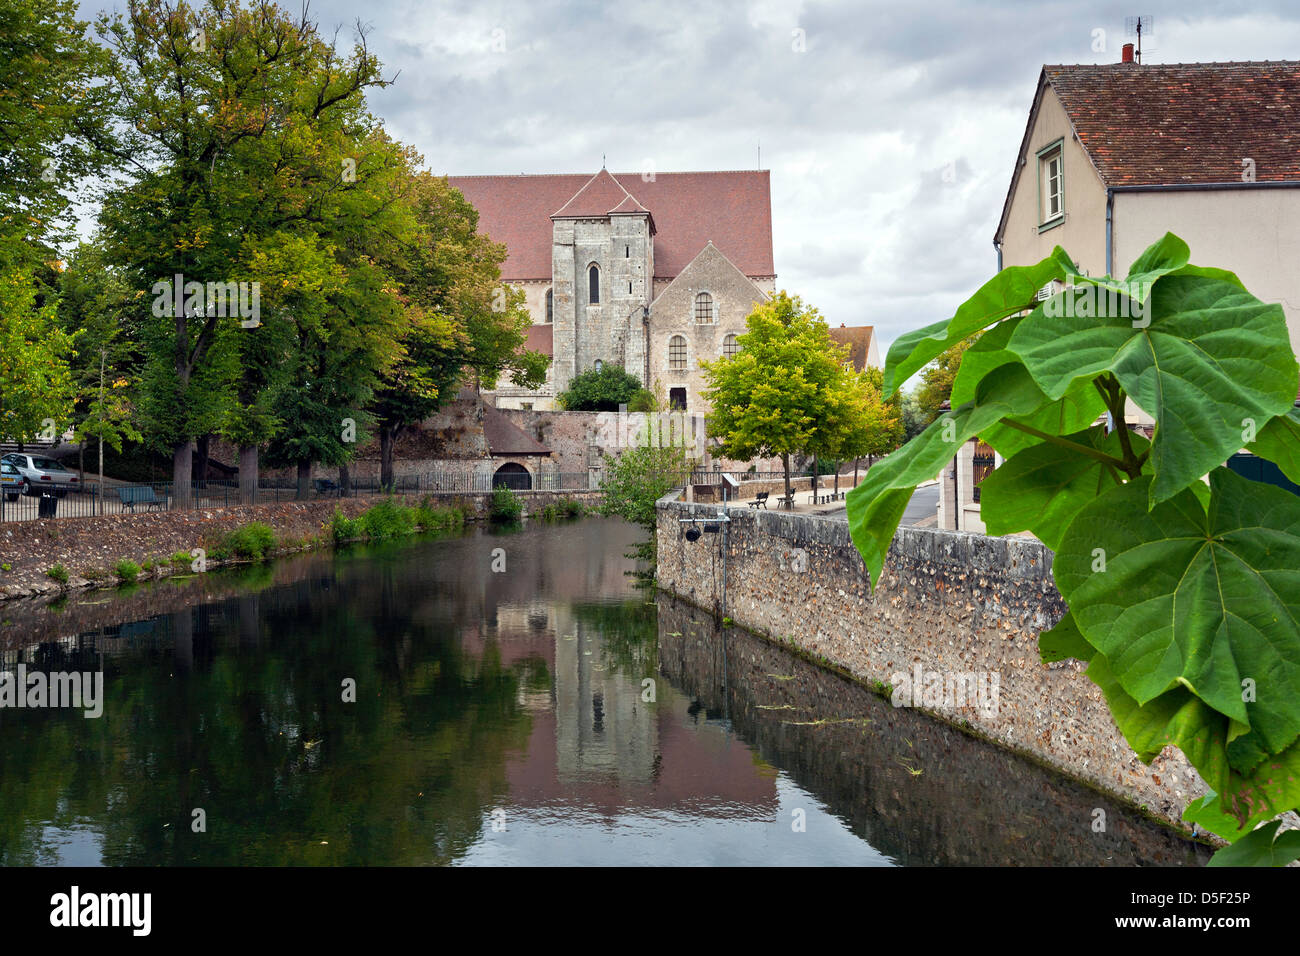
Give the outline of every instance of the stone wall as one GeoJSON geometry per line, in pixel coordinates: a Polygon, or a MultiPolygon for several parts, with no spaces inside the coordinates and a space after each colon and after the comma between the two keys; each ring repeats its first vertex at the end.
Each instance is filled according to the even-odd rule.
{"type": "Polygon", "coordinates": [[[1065,611],[1050,575],[1052,552],[1031,538],[1005,538],[905,527],[895,535],[878,589],[872,594],[865,567],[842,519],[733,508],[725,564],[726,600],[723,608],[723,536],[710,534],[688,543],[680,518],[714,509],[672,501],[668,495],[659,502],[658,586],[764,635],[788,641],[873,685],[907,692],[919,665],[924,685],[935,675],[958,693],[971,684],[953,686],[959,675],[972,675],[988,686],[997,677],[996,708],[923,696],[923,708],[1120,797],[1139,803],[1175,823],[1188,802],[1206,791],[1203,782],[1178,751],[1168,748],[1149,766],[1142,764],[1115,727],[1099,689],[1083,674],[1084,665],[1074,660],[1046,666],[1040,662],[1036,637],[1065,611]]]}
{"type": "MultiPolygon", "coordinates": [[[[331,544],[326,531],[336,507],[351,518],[384,499],[376,495],[342,499],[332,498],[309,501],[15,522],[5,522],[0,528],[0,601],[60,590],[45,572],[57,563],[69,571],[71,587],[84,586],[109,575],[119,560],[130,560],[141,566],[147,561],[167,562],[174,553],[200,547],[209,550],[226,534],[253,521],[268,524],[288,550],[331,544]]],[[[602,499],[598,492],[558,492],[520,491],[526,516],[540,513],[548,504],[571,499],[592,506],[602,499]]],[[[491,493],[427,495],[435,506],[457,506],[478,518],[486,516],[491,493]]],[[[424,496],[404,496],[407,504],[417,504],[424,496]]]]}

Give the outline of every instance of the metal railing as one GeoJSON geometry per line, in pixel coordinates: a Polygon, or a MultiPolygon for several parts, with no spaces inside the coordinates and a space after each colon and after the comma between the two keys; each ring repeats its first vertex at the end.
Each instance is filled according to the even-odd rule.
{"type": "MultiPolygon", "coordinates": [[[[784,471],[752,472],[728,471],[716,471],[705,469],[698,469],[692,472],[690,484],[722,484],[722,475],[727,475],[739,482],[754,481],[784,481],[784,471]]],[[[791,472],[791,480],[809,477],[808,472],[791,472]]],[[[833,480],[833,475],[827,476],[833,480]]]]}
{"type": "MultiPolygon", "coordinates": [[[[160,511],[231,507],[240,504],[240,488],[236,479],[219,479],[191,482],[188,495],[178,496],[171,481],[106,484],[101,495],[98,482],[91,478],[83,485],[64,491],[31,496],[6,492],[0,499],[0,522],[121,514],[142,514],[160,511]]],[[[259,479],[254,504],[355,497],[460,493],[487,493],[502,485],[516,491],[590,491],[593,485],[589,473],[546,473],[536,476],[525,473],[496,474],[455,472],[434,472],[399,476],[386,488],[377,477],[352,479],[342,488],[335,479],[318,478],[311,481],[304,497],[299,494],[295,479],[259,479]]]]}

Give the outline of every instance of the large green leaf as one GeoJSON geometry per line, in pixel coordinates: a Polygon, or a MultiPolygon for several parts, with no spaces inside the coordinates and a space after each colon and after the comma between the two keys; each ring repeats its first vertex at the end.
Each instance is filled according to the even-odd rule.
{"type": "MultiPolygon", "coordinates": [[[[1044,440],[1012,455],[980,484],[981,516],[988,534],[1001,535],[1028,529],[1050,548],[1057,551],[1064,532],[1079,510],[1103,493],[1118,484],[1119,474],[1113,467],[1075,450],[1044,440]]],[[[1097,427],[1064,436],[1064,440],[1117,459],[1123,456],[1118,431],[1107,434],[1103,428],[1097,427]]],[[[1140,454],[1147,446],[1146,438],[1130,433],[1129,439],[1135,452],[1140,454]]]]}
{"type": "Polygon", "coordinates": [[[1280,305],[1263,303],[1228,281],[1189,275],[1167,275],[1155,284],[1149,305],[1149,325],[1141,328],[1128,318],[1112,315],[1084,319],[1036,311],[1019,324],[1006,347],[1020,357],[1043,390],[1053,398],[1064,395],[1078,380],[1111,371],[1131,398],[1157,420],[1152,456],[1155,479],[1151,486],[1152,503],[1167,499],[1221,463],[1242,446],[1245,421],[1263,423],[1293,406],[1298,371],[1280,305]]]}
{"type": "Polygon", "coordinates": [[[1104,655],[1094,652],[1086,673],[1103,692],[1118,728],[1143,762],[1150,763],[1167,745],[1180,749],[1207,784],[1220,794],[1220,806],[1198,817],[1198,822],[1227,838],[1222,829],[1211,826],[1212,817],[1230,814],[1241,827],[1248,827],[1300,805],[1300,743],[1294,744],[1279,755],[1275,755],[1247,774],[1232,769],[1225,746],[1231,721],[1195,696],[1185,686],[1177,686],[1142,706],[1121,687],[1104,655]]]}
{"type": "Polygon", "coordinates": [[[1072,616],[1068,610],[1053,628],[1040,633],[1039,638],[1040,659],[1045,663],[1052,663],[1070,659],[1089,661],[1097,652],[1086,642],[1074,621],[1072,616]]]}
{"type": "Polygon", "coordinates": [[[953,317],[900,336],[889,348],[883,379],[883,397],[888,398],[913,374],[944,351],[990,324],[1034,307],[1038,290],[1054,279],[1062,280],[1077,273],[1075,265],[1058,245],[1049,256],[1033,266],[1014,266],[1003,269],[958,308],[953,317]]]}
{"type": "MultiPolygon", "coordinates": [[[[1121,280],[1106,276],[1096,277],[1076,276],[1071,279],[1073,287],[1090,286],[1115,293],[1132,301],[1124,305],[1130,308],[1135,301],[1139,305],[1147,300],[1156,281],[1166,275],[1182,273],[1186,270],[1198,270],[1195,274],[1204,275],[1210,271],[1188,265],[1190,252],[1186,242],[1169,232],[1146,249],[1132,265],[1126,278],[1121,280]]],[[[1236,277],[1221,270],[1212,270],[1216,273],[1236,277]]]]}
{"type": "Polygon", "coordinates": [[[1292,407],[1287,414],[1270,419],[1259,432],[1255,441],[1248,447],[1251,452],[1275,463],[1290,480],[1300,485],[1300,408],[1292,407]]]}
{"type": "Polygon", "coordinates": [[[1240,867],[1278,867],[1285,866],[1300,858],[1300,831],[1288,830],[1278,834],[1282,821],[1277,820],[1259,827],[1230,845],[1220,850],[1211,858],[1206,866],[1221,867],[1229,866],[1240,867]]]}
{"type": "Polygon", "coordinates": [[[1207,783],[1217,791],[1231,788],[1229,764],[1226,755],[1227,718],[1215,711],[1184,687],[1176,687],[1142,705],[1122,688],[1105,656],[1096,652],[1088,664],[1087,675],[1103,692],[1118,728],[1142,761],[1149,764],[1166,746],[1174,746],[1181,750],[1207,783]]]}
{"type": "Polygon", "coordinates": [[[919,483],[933,478],[955,455],[963,443],[1005,416],[1029,413],[1047,400],[1022,365],[1009,364],[994,370],[980,385],[976,399],[935,420],[926,430],[870,469],[866,477],[846,498],[850,533],[869,570],[872,586],[877,585],[892,538],[913,491],[919,483]]]}
{"type": "Polygon", "coordinates": [[[1264,751],[1278,754],[1300,736],[1300,697],[1293,692],[1300,680],[1300,499],[1284,490],[1244,479],[1223,467],[1211,473],[1209,513],[1190,489],[1147,512],[1148,476],[1110,490],[1082,509],[1066,531],[1052,565],[1056,581],[1084,638],[1105,655],[1122,688],[1144,705],[1180,684],[1232,721],[1228,739],[1253,731],[1264,751]],[[1253,682],[1255,700],[1243,700],[1245,680],[1253,682]]]}

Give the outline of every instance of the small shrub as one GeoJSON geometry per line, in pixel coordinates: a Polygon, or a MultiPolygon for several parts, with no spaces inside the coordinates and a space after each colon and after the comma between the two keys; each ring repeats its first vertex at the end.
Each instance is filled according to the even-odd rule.
{"type": "Polygon", "coordinates": [[[182,550],[174,553],[171,557],[170,562],[176,570],[190,570],[192,563],[192,558],[190,553],[182,550]]]}
{"type": "Polygon", "coordinates": [[[53,580],[61,584],[66,584],[69,579],[69,574],[67,570],[60,562],[50,567],[46,572],[47,576],[53,580]]]}
{"type": "Polygon", "coordinates": [[[495,522],[508,522],[518,520],[523,511],[523,500],[509,488],[504,486],[498,486],[493,492],[489,507],[489,518],[495,522]]]}
{"type": "Polygon", "coordinates": [[[413,533],[416,523],[415,510],[393,499],[387,499],[373,506],[361,516],[361,524],[365,535],[372,539],[381,539],[413,533]]]}
{"type": "Polygon", "coordinates": [[[7,572],[11,570],[11,564],[7,563],[3,563],[5,564],[0,564],[0,571],[7,572]]]}
{"type": "Polygon", "coordinates": [[[362,524],[360,518],[349,518],[343,512],[337,505],[328,527],[330,535],[335,543],[340,543],[359,538],[363,536],[362,524]]]}
{"type": "Polygon", "coordinates": [[[570,498],[566,498],[559,502],[558,506],[561,512],[567,517],[576,517],[584,515],[586,511],[585,506],[578,500],[570,498]]]}
{"type": "Polygon", "coordinates": [[[239,557],[250,560],[260,560],[275,546],[276,540],[274,530],[264,523],[253,522],[229,533],[223,542],[227,551],[239,557]]]}
{"type": "Polygon", "coordinates": [[[145,575],[153,576],[157,564],[154,559],[148,559],[141,565],[141,570],[145,575]]]}
{"type": "Polygon", "coordinates": [[[129,583],[137,580],[141,570],[139,566],[135,562],[125,559],[118,561],[113,570],[113,574],[123,583],[129,583]]]}

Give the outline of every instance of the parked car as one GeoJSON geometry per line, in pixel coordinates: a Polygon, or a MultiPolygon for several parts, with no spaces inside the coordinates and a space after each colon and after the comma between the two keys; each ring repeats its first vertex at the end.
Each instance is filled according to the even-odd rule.
{"type": "Polygon", "coordinates": [[[0,461],[0,488],[8,501],[13,502],[17,500],[22,488],[22,476],[15,466],[6,461],[0,461]]]}
{"type": "Polygon", "coordinates": [[[42,456],[19,453],[12,453],[4,456],[1,461],[14,467],[18,472],[21,480],[20,489],[23,495],[36,496],[50,490],[58,497],[63,497],[71,490],[78,490],[80,483],[76,475],[54,459],[42,456]]]}

